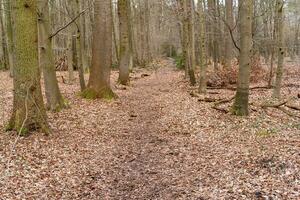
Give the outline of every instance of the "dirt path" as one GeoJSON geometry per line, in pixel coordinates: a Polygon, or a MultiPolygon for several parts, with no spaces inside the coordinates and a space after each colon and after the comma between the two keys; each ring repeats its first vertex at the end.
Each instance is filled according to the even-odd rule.
{"type": "MultiPolygon", "coordinates": [[[[12,144],[15,137],[8,133],[0,134],[0,169],[5,175],[0,178],[0,199],[76,199],[80,200],[103,199],[164,199],[263,199],[267,197],[281,199],[298,199],[300,187],[299,166],[299,129],[293,127],[298,122],[284,117],[275,120],[261,113],[243,119],[220,113],[211,109],[209,104],[201,103],[187,93],[187,84],[182,81],[182,73],[175,70],[170,61],[166,61],[165,66],[154,72],[147,72],[151,76],[141,77],[144,71],[134,74],[132,85],[125,90],[115,89],[120,99],[110,102],[82,100],[77,94],[78,87],[60,84],[64,95],[69,100],[72,107],[59,113],[49,113],[49,118],[55,134],[48,137],[37,134],[22,139],[18,142],[9,167],[6,166],[12,144]],[[266,125],[279,131],[269,137],[259,137],[255,132],[266,125]]],[[[8,91],[7,105],[12,100],[8,91]]]]}

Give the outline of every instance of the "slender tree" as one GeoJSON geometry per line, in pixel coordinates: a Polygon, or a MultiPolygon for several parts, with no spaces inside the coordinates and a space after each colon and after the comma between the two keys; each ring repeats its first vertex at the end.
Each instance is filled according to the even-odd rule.
{"type": "Polygon", "coordinates": [[[73,45],[72,46],[73,42],[73,32],[71,28],[68,33],[67,46],[67,57],[68,73],[68,83],[71,84],[72,84],[74,79],[73,62],[73,47],[72,49],[73,45]]]}
{"type": "Polygon", "coordinates": [[[199,93],[206,93],[207,83],[207,78],[206,76],[207,72],[207,68],[206,49],[206,35],[205,16],[204,12],[203,3],[204,0],[198,0],[198,4],[199,22],[199,39],[200,51],[199,60],[200,70],[199,83],[199,87],[198,89],[199,93]]]}
{"type": "MultiPolygon", "coordinates": [[[[83,38],[83,34],[81,33],[82,29],[82,27],[80,24],[80,20],[77,20],[79,24],[77,27],[76,42],[76,47],[77,63],[79,78],[80,85],[81,91],[84,91],[86,87],[86,85],[84,77],[84,73],[83,58],[83,41],[82,43],[83,38]]],[[[78,16],[80,12],[80,4],[79,0],[75,0],[75,2],[73,2],[73,8],[75,11],[75,15],[78,16]]]]}
{"type": "Polygon", "coordinates": [[[217,70],[218,68],[218,62],[219,54],[218,56],[219,51],[217,38],[218,34],[217,14],[216,4],[216,0],[208,0],[208,2],[209,18],[211,19],[209,23],[209,38],[210,36],[209,43],[210,53],[213,59],[214,65],[214,69],[217,70]]]}
{"type": "Polygon", "coordinates": [[[65,103],[59,89],[58,82],[56,78],[56,74],[55,70],[53,53],[52,46],[52,39],[50,36],[50,20],[48,0],[38,0],[38,19],[39,41],[39,53],[40,57],[39,59],[40,67],[43,71],[45,86],[45,90],[47,102],[47,108],[53,111],[58,111],[65,107],[65,103]]]}
{"type": "Polygon", "coordinates": [[[24,135],[33,130],[42,129],[46,134],[50,133],[50,129],[48,124],[42,96],[40,80],[40,75],[38,63],[38,45],[37,14],[37,0],[16,0],[15,5],[16,6],[14,11],[16,16],[15,23],[15,43],[16,64],[14,67],[14,91],[13,112],[7,128],[9,130],[15,130],[24,135]]]}
{"type": "Polygon", "coordinates": [[[94,22],[93,33],[92,56],[92,63],[89,81],[88,86],[82,93],[83,97],[91,99],[100,98],[110,99],[116,97],[116,96],[111,89],[110,84],[110,69],[112,65],[112,25],[111,4],[111,0],[94,0],[94,22]]]}
{"type": "Polygon", "coordinates": [[[129,82],[129,76],[130,64],[133,63],[129,60],[133,57],[129,54],[131,54],[130,45],[130,33],[129,35],[130,26],[129,22],[130,18],[130,11],[129,13],[130,5],[130,0],[119,0],[118,3],[119,26],[120,36],[120,52],[119,73],[119,82],[124,85],[127,85],[129,82]]]}
{"type": "Polygon", "coordinates": [[[249,114],[248,108],[249,100],[249,93],[250,71],[250,59],[252,52],[252,24],[253,0],[239,0],[240,11],[239,12],[240,20],[239,24],[240,34],[240,48],[239,69],[238,78],[237,91],[235,96],[235,100],[234,104],[232,108],[232,113],[236,115],[243,116],[249,114]]]}
{"type": "Polygon", "coordinates": [[[226,11],[226,19],[225,24],[226,22],[225,29],[225,67],[229,67],[231,66],[231,62],[233,54],[233,47],[230,32],[232,31],[233,27],[234,20],[233,17],[233,0],[227,0],[225,1],[226,11]]]}
{"type": "Polygon", "coordinates": [[[5,15],[6,21],[6,33],[5,33],[7,48],[8,61],[10,72],[10,76],[13,76],[13,67],[15,62],[14,49],[13,30],[13,23],[12,2],[10,1],[6,1],[4,4],[5,15]]]}
{"type": "Polygon", "coordinates": [[[277,37],[278,59],[277,64],[276,75],[275,86],[273,92],[273,97],[276,98],[280,98],[280,94],[283,71],[284,53],[284,48],[283,29],[284,24],[283,21],[283,11],[284,1],[282,0],[278,0],[276,1],[277,21],[277,27],[276,25],[277,31],[277,37]]]}

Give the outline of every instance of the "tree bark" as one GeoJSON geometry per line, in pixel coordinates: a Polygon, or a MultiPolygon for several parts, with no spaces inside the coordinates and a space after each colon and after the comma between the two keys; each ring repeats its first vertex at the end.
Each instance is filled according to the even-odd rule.
{"type": "Polygon", "coordinates": [[[116,96],[111,89],[110,84],[110,69],[112,65],[112,29],[111,0],[94,0],[94,22],[93,33],[92,56],[92,63],[88,87],[83,91],[82,96],[89,99],[103,98],[107,99],[111,99],[116,97],[116,96]]]}
{"type": "MultiPolygon", "coordinates": [[[[81,33],[80,24],[77,29],[76,45],[77,59],[79,78],[81,91],[84,91],[86,87],[84,76],[83,59],[82,54],[83,56],[82,50],[83,52],[82,39],[83,39],[81,33]]],[[[78,15],[80,11],[79,10],[80,7],[79,0],[75,0],[75,3],[74,8],[76,12],[75,11],[75,15],[78,15]]]]}
{"type": "Polygon", "coordinates": [[[210,36],[209,45],[214,64],[214,70],[218,70],[218,61],[219,57],[218,52],[219,52],[218,45],[217,37],[218,33],[217,19],[216,0],[208,0],[208,3],[209,15],[211,19],[210,22],[211,23],[209,32],[210,36]]]}
{"type": "Polygon", "coordinates": [[[200,53],[199,57],[200,70],[199,85],[198,92],[201,93],[205,94],[206,93],[207,85],[207,78],[206,76],[207,72],[207,68],[206,49],[207,51],[206,44],[206,32],[205,17],[203,5],[202,0],[198,0],[198,11],[200,20],[199,21],[199,27],[200,39],[199,37],[200,53]]]}
{"type": "Polygon", "coordinates": [[[234,115],[243,116],[249,114],[248,108],[249,100],[249,92],[250,70],[250,59],[252,52],[252,24],[253,0],[239,0],[240,11],[239,16],[240,14],[240,21],[239,25],[240,29],[240,48],[239,69],[238,78],[237,91],[235,97],[235,101],[232,108],[232,112],[234,115]]]}
{"type": "Polygon", "coordinates": [[[279,99],[280,97],[280,92],[281,88],[283,71],[284,53],[285,53],[284,48],[283,29],[284,24],[283,21],[283,8],[284,4],[283,0],[278,0],[276,1],[277,19],[277,24],[278,22],[277,29],[277,37],[278,57],[278,61],[277,65],[276,74],[275,86],[273,92],[273,97],[279,99]]]}
{"type": "Polygon", "coordinates": [[[38,15],[39,49],[39,56],[40,54],[39,61],[40,67],[43,71],[45,86],[45,90],[47,102],[47,108],[53,111],[59,111],[66,106],[63,98],[59,89],[58,83],[56,77],[53,53],[52,46],[52,39],[48,36],[50,36],[50,20],[48,0],[38,0],[38,15]]]}
{"type": "Polygon", "coordinates": [[[230,34],[230,30],[228,30],[229,28],[232,30],[234,25],[233,13],[233,0],[227,0],[225,1],[226,11],[226,22],[228,26],[225,26],[225,63],[225,67],[229,67],[231,66],[231,62],[233,55],[233,47],[231,38],[230,34]]]}
{"type": "Polygon", "coordinates": [[[14,46],[13,33],[14,35],[13,27],[13,23],[12,2],[10,1],[6,1],[4,4],[5,15],[6,21],[6,33],[3,35],[5,35],[6,45],[7,49],[5,50],[7,51],[8,63],[10,71],[10,75],[12,78],[13,74],[13,68],[15,61],[14,50],[14,46]]]}
{"type": "Polygon", "coordinates": [[[51,132],[47,120],[46,112],[44,107],[41,89],[39,68],[38,63],[38,45],[37,14],[36,12],[37,8],[37,1],[33,0],[16,0],[16,6],[14,11],[17,17],[15,20],[15,40],[16,44],[15,48],[16,60],[16,64],[14,67],[14,91],[13,112],[7,128],[9,130],[15,130],[19,132],[19,134],[24,135],[28,134],[31,130],[41,129],[47,134],[51,132]]]}
{"type": "Polygon", "coordinates": [[[119,0],[118,3],[119,26],[120,34],[120,52],[119,73],[119,82],[124,85],[127,85],[129,82],[130,65],[131,61],[130,62],[131,57],[129,32],[130,28],[129,20],[130,20],[129,12],[130,6],[130,0],[119,0]]]}
{"type": "Polygon", "coordinates": [[[73,42],[73,35],[72,30],[69,30],[67,42],[67,57],[68,73],[68,83],[71,84],[72,84],[74,79],[73,64],[73,50],[72,46],[73,42]]]}
{"type": "Polygon", "coordinates": [[[187,51],[188,57],[187,55],[188,63],[188,72],[191,85],[195,85],[196,83],[195,73],[194,72],[196,60],[195,59],[195,27],[194,29],[195,23],[194,15],[195,11],[194,8],[194,4],[193,0],[184,0],[186,1],[187,13],[186,13],[188,17],[188,24],[187,47],[187,51]]]}

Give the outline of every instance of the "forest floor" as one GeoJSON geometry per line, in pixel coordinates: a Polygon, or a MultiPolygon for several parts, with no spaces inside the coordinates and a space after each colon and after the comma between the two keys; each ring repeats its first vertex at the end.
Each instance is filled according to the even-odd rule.
{"type": "MultiPolygon", "coordinates": [[[[189,91],[192,89],[184,79],[182,71],[176,70],[171,60],[161,60],[160,67],[153,70],[136,70],[128,87],[114,85],[118,74],[114,71],[112,77],[113,88],[120,98],[114,101],[90,100],[82,99],[78,94],[79,88],[76,83],[72,85],[64,84],[59,78],[61,91],[71,107],[58,113],[48,113],[49,119],[54,134],[48,136],[36,133],[24,138],[19,138],[15,144],[17,136],[9,132],[3,133],[4,122],[8,120],[12,107],[12,82],[7,73],[0,72],[0,115],[0,200],[33,199],[76,199],[80,200],[105,199],[161,199],[165,200],[182,199],[283,199],[296,200],[300,199],[300,118],[291,117],[277,108],[262,109],[251,106],[251,115],[247,117],[236,117],[211,108],[213,103],[199,102],[197,97],[191,97],[189,91]]],[[[299,69],[296,74],[292,71],[284,82],[296,84],[283,89],[283,97],[296,97],[299,92],[300,76],[299,69]]],[[[250,102],[262,103],[271,96],[271,89],[251,90],[250,102]]],[[[234,96],[234,90],[209,90],[209,96],[216,98],[234,96]]],[[[300,105],[300,99],[293,98],[294,103],[300,105]]],[[[66,75],[63,71],[60,75],[66,75]]],[[[300,115],[298,111],[293,112],[300,115]]]]}

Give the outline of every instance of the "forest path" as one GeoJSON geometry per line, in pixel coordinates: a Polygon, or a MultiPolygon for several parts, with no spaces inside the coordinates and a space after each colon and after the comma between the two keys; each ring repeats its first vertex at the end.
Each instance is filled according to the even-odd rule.
{"type": "MultiPolygon", "coordinates": [[[[162,119],[165,114],[163,109],[175,103],[166,98],[174,88],[174,84],[180,80],[177,73],[173,67],[169,66],[157,70],[149,76],[143,78],[137,81],[132,82],[132,88],[125,96],[121,95],[120,109],[127,113],[130,118],[126,120],[118,119],[115,125],[122,130],[116,132],[112,139],[107,141],[114,153],[115,157],[111,160],[105,163],[103,174],[107,174],[101,180],[97,180],[99,185],[103,180],[106,184],[104,190],[108,196],[114,199],[153,199],[158,198],[165,193],[171,196],[163,198],[175,198],[170,190],[170,177],[175,175],[173,167],[177,164],[167,160],[173,156],[174,148],[179,148],[172,145],[172,138],[165,134],[165,127],[162,123],[162,119]]],[[[101,189],[98,194],[104,194],[101,189]]]]}

